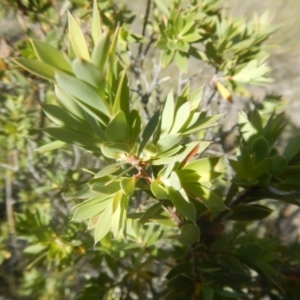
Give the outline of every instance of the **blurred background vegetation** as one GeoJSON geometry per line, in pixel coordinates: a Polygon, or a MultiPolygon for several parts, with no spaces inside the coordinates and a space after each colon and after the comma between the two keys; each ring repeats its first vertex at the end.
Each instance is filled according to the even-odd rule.
{"type": "MultiPolygon", "coordinates": [[[[73,202],[69,200],[68,195],[81,189],[88,176],[80,168],[100,165],[98,161],[76,147],[71,147],[55,152],[35,153],[34,149],[44,144],[48,139],[41,132],[33,129],[44,127],[46,121],[38,103],[53,101],[54,95],[48,84],[11,64],[8,58],[18,56],[30,57],[32,50],[28,43],[27,36],[45,40],[56,47],[67,48],[64,43],[67,23],[67,8],[84,19],[89,17],[91,2],[84,0],[62,1],[56,0],[2,0],[0,4],[0,185],[0,299],[40,299],[44,300],[67,299],[102,299],[103,294],[109,299],[140,299],[138,295],[143,295],[144,299],[158,299],[160,291],[163,291],[163,277],[174,259],[182,254],[182,249],[164,238],[164,232],[159,232],[161,247],[152,247],[156,240],[151,240],[150,234],[156,228],[150,227],[146,232],[141,232],[137,224],[133,224],[130,233],[132,240],[125,244],[119,241],[108,240],[93,248],[92,236],[86,232],[85,223],[68,223],[71,218],[73,202]],[[158,262],[157,256],[165,258],[165,266],[158,262]],[[151,294],[142,294],[147,290],[151,294]],[[131,249],[136,249],[133,256],[131,249]]],[[[267,44],[272,48],[270,60],[274,82],[268,86],[268,92],[281,95],[288,100],[287,112],[291,119],[289,127],[290,131],[300,125],[299,111],[300,105],[300,61],[299,48],[300,44],[298,23],[300,15],[300,2],[296,0],[268,0],[264,1],[252,0],[240,1],[239,0],[223,1],[224,12],[230,9],[234,15],[248,17],[268,11],[272,21],[277,30],[267,44]]],[[[272,223],[274,219],[260,224],[259,232],[270,232],[274,235],[279,234],[290,246],[281,246],[282,255],[288,252],[292,258],[299,252],[299,245],[291,242],[299,235],[300,222],[298,209],[290,206],[282,206],[279,214],[280,222],[272,223]]],[[[132,25],[133,30],[141,34],[142,16],[145,11],[146,1],[123,1],[118,1],[119,8],[126,4],[137,16],[132,25]]],[[[191,79],[192,85],[199,86],[208,82],[214,72],[200,64],[193,65],[195,76],[191,79]]],[[[167,82],[163,88],[167,90],[174,86],[171,82],[183,80],[177,70],[170,68],[164,76],[172,75],[172,80],[167,82]]],[[[261,101],[266,95],[265,89],[256,88],[251,91],[261,101]]],[[[299,274],[294,274],[292,285],[298,284],[300,280],[299,274]]],[[[110,11],[105,5],[106,1],[99,1],[99,5],[110,11]]],[[[299,293],[294,286],[293,292],[295,300],[299,293]]],[[[300,265],[295,259],[292,264],[300,265]]],[[[120,10],[120,15],[127,12],[120,10]]]]}

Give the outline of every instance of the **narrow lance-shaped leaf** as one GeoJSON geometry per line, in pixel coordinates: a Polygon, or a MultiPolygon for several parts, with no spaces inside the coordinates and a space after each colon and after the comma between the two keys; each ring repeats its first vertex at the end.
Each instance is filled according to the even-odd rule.
{"type": "Polygon", "coordinates": [[[99,13],[97,0],[94,0],[93,8],[92,25],[92,36],[94,44],[95,46],[98,41],[101,35],[101,24],[100,17],[99,13]]]}
{"type": "Polygon", "coordinates": [[[41,104],[42,108],[45,113],[53,122],[62,127],[64,127],[70,130],[78,132],[86,135],[92,137],[94,136],[93,132],[90,131],[90,127],[88,123],[86,121],[82,122],[73,117],[73,116],[63,109],[57,106],[49,104],[41,104]]]}
{"type": "Polygon", "coordinates": [[[160,202],[153,205],[146,210],[141,217],[139,221],[141,225],[144,225],[151,217],[155,216],[155,215],[161,208],[162,204],[160,202]]]}
{"type": "Polygon", "coordinates": [[[77,57],[90,61],[90,56],[86,41],[79,25],[73,16],[69,13],[68,14],[68,21],[69,37],[74,51],[77,57]]]}
{"type": "Polygon", "coordinates": [[[96,66],[91,63],[80,58],[76,58],[73,62],[72,65],[75,75],[77,78],[82,80],[95,88],[99,95],[104,101],[105,98],[105,92],[106,82],[105,77],[99,70],[96,66]]]}
{"type": "Polygon", "coordinates": [[[174,101],[173,94],[171,91],[168,95],[166,100],[164,106],[162,113],[161,122],[161,135],[163,135],[167,134],[170,130],[172,126],[174,119],[174,114],[175,106],[174,101]]]}
{"type": "Polygon", "coordinates": [[[117,111],[122,110],[127,118],[129,117],[130,100],[129,93],[128,81],[126,72],[125,70],[121,72],[121,76],[119,80],[119,83],[116,95],[114,101],[113,109],[114,113],[119,112],[117,111]]]}
{"type": "Polygon", "coordinates": [[[144,130],[142,136],[142,141],[138,150],[138,156],[140,155],[147,143],[155,131],[159,122],[160,113],[159,109],[152,117],[149,121],[144,130]]]}
{"type": "Polygon", "coordinates": [[[112,206],[110,205],[108,205],[104,211],[101,214],[98,220],[97,224],[95,228],[94,236],[94,240],[95,244],[99,241],[103,239],[107,234],[111,228],[112,220],[112,206]]]}
{"type": "Polygon", "coordinates": [[[130,133],[130,141],[133,145],[135,143],[139,136],[141,129],[142,122],[141,119],[140,115],[138,111],[133,109],[133,110],[130,111],[129,121],[130,133]]]}
{"type": "Polygon", "coordinates": [[[118,111],[114,117],[112,119],[107,126],[105,133],[107,137],[110,141],[117,142],[126,142],[128,141],[130,137],[130,133],[129,128],[126,117],[123,111],[118,111]]]}
{"type": "Polygon", "coordinates": [[[107,31],[104,33],[103,33],[98,41],[95,46],[92,53],[91,59],[94,65],[101,71],[103,71],[105,65],[108,59],[110,43],[110,39],[109,32],[107,31]]]}
{"type": "Polygon", "coordinates": [[[16,59],[12,59],[12,61],[27,71],[45,79],[49,80],[54,81],[55,73],[56,69],[49,65],[44,63],[37,60],[32,60],[24,58],[20,58],[16,59]]]}
{"type": "Polygon", "coordinates": [[[121,167],[123,163],[113,163],[115,164],[110,164],[100,170],[94,177],[95,178],[99,178],[116,173],[121,167]]]}
{"type": "Polygon", "coordinates": [[[66,72],[71,73],[73,72],[70,64],[66,59],[64,55],[61,52],[50,45],[44,42],[35,40],[31,40],[31,43],[34,49],[35,53],[40,61],[53,67],[66,72]]]}
{"type": "Polygon", "coordinates": [[[184,199],[179,191],[177,191],[171,187],[169,187],[168,190],[168,192],[172,201],[172,202],[178,211],[179,212],[185,217],[190,220],[194,222],[196,219],[196,211],[195,206],[191,203],[188,202],[184,199]]]}
{"type": "Polygon", "coordinates": [[[171,130],[170,132],[172,133],[176,133],[180,131],[184,126],[189,119],[191,114],[191,109],[190,104],[191,103],[187,102],[180,107],[179,108],[176,114],[175,120],[171,130]]]}
{"type": "Polygon", "coordinates": [[[73,217],[72,220],[74,220],[79,221],[88,219],[93,217],[99,214],[109,205],[111,205],[112,200],[111,196],[110,198],[106,197],[107,198],[100,197],[87,201],[78,207],[77,207],[73,217]]]}
{"type": "Polygon", "coordinates": [[[123,178],[120,182],[120,186],[122,190],[125,195],[130,196],[134,193],[135,189],[135,185],[136,179],[134,177],[131,177],[127,178],[123,178]]]}
{"type": "Polygon", "coordinates": [[[100,145],[99,141],[97,142],[94,138],[88,137],[87,136],[64,128],[52,128],[50,127],[42,130],[48,135],[57,140],[59,140],[66,143],[71,144],[77,145],[92,151],[96,151],[100,152],[100,145]]]}
{"type": "Polygon", "coordinates": [[[73,98],[61,89],[59,86],[55,85],[55,94],[60,105],[67,111],[80,120],[85,121],[86,121],[85,113],[82,109],[76,102],[74,98],[73,98]]]}
{"type": "Polygon", "coordinates": [[[40,147],[34,150],[35,151],[40,152],[44,152],[53,150],[58,149],[65,146],[66,144],[65,142],[59,141],[56,141],[48,143],[47,144],[40,147]]]}
{"type": "MultiPolygon", "coordinates": [[[[93,111],[97,112],[96,116],[101,119],[101,115],[111,116],[106,103],[99,96],[95,90],[90,86],[84,82],[74,77],[63,74],[56,74],[56,79],[59,85],[64,91],[82,102],[83,105],[86,104],[93,111]]],[[[76,102],[79,104],[81,102],[76,102]]],[[[86,106],[82,106],[85,108],[86,106]]]]}

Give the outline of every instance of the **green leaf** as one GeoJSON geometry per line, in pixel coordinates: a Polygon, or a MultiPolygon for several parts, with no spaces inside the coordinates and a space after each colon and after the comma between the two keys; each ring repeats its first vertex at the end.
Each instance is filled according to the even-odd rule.
{"type": "Polygon", "coordinates": [[[73,216],[72,221],[74,220],[79,221],[88,219],[93,217],[101,213],[107,206],[111,205],[112,201],[112,197],[108,197],[106,196],[105,198],[101,197],[90,199],[84,202],[79,206],[76,209],[73,216]]]}
{"type": "Polygon", "coordinates": [[[128,81],[126,72],[125,70],[121,72],[121,77],[120,77],[117,91],[116,95],[114,99],[113,112],[116,113],[120,110],[125,114],[126,118],[129,118],[130,99],[128,81]]]}
{"type": "Polygon", "coordinates": [[[160,113],[159,109],[152,117],[147,124],[143,132],[142,137],[142,141],[139,147],[138,152],[138,156],[140,155],[147,143],[151,137],[154,133],[156,129],[159,122],[160,113]]]}
{"type": "Polygon", "coordinates": [[[79,25],[73,16],[69,13],[68,14],[68,22],[69,36],[72,46],[73,49],[77,57],[90,61],[90,56],[87,44],[81,29],[79,25]]]}
{"type": "Polygon", "coordinates": [[[40,61],[46,64],[55,68],[72,74],[73,72],[70,64],[66,59],[64,55],[58,50],[46,43],[41,41],[34,40],[30,40],[33,47],[36,55],[40,61]]]}
{"type": "Polygon", "coordinates": [[[262,161],[253,169],[251,173],[249,169],[249,171],[251,175],[251,180],[255,180],[260,178],[263,175],[269,172],[270,166],[271,168],[271,163],[272,163],[271,159],[266,159],[262,161]]]}
{"type": "MultiPolygon", "coordinates": [[[[95,117],[99,117],[101,122],[103,118],[102,116],[111,116],[106,103],[102,100],[94,89],[90,86],[84,82],[76,78],[63,74],[56,74],[56,79],[59,85],[65,92],[74,97],[78,100],[77,102],[82,108],[86,110],[86,106],[82,106],[82,104],[86,104],[91,110],[95,112],[95,117]]],[[[88,114],[90,112],[87,110],[88,114]]]]}
{"type": "Polygon", "coordinates": [[[55,86],[55,93],[58,101],[61,106],[67,111],[73,115],[80,120],[85,121],[86,121],[85,113],[82,109],[76,102],[76,100],[69,95],[56,85],[55,86]]]}
{"type": "Polygon", "coordinates": [[[163,52],[162,59],[162,65],[163,67],[167,67],[173,60],[174,59],[175,51],[173,50],[167,50],[163,52]]]}
{"type": "Polygon", "coordinates": [[[257,138],[253,143],[251,149],[253,153],[254,151],[256,158],[256,163],[258,163],[268,157],[269,151],[269,144],[267,140],[265,138],[261,137],[259,138],[257,138]]]}
{"type": "Polygon", "coordinates": [[[179,134],[171,134],[163,137],[157,142],[157,149],[159,153],[165,152],[166,151],[172,148],[177,145],[178,145],[182,138],[179,134]]]}
{"type": "Polygon", "coordinates": [[[170,130],[172,126],[174,119],[175,104],[174,103],[173,93],[171,91],[168,95],[166,100],[164,106],[162,113],[161,122],[161,135],[165,135],[165,134],[169,133],[170,130]]]}
{"type": "Polygon", "coordinates": [[[87,83],[95,88],[101,98],[101,99],[105,99],[105,93],[106,81],[104,75],[100,72],[98,68],[91,63],[80,58],[76,58],[73,62],[72,65],[74,72],[75,76],[79,79],[87,83]]]}
{"type": "Polygon", "coordinates": [[[112,213],[113,211],[112,218],[112,224],[111,229],[113,233],[114,237],[115,237],[119,234],[120,226],[121,207],[121,203],[123,195],[122,191],[120,189],[120,191],[116,193],[113,199],[113,205],[112,213]]]}
{"type": "Polygon", "coordinates": [[[122,190],[125,195],[130,196],[134,193],[135,189],[135,183],[136,181],[134,177],[129,177],[131,178],[125,178],[121,179],[120,184],[120,186],[122,190]]]}
{"type": "Polygon", "coordinates": [[[259,205],[239,205],[232,208],[231,207],[230,213],[227,218],[230,220],[234,220],[238,221],[238,220],[242,221],[251,220],[260,220],[265,218],[269,216],[273,211],[267,207],[259,205]]]}
{"type": "Polygon", "coordinates": [[[98,41],[101,36],[101,24],[100,17],[99,13],[97,0],[94,0],[93,8],[92,25],[92,36],[94,44],[95,45],[98,41]]]}
{"type": "Polygon", "coordinates": [[[160,202],[158,203],[157,203],[148,208],[142,215],[139,220],[140,224],[143,225],[147,222],[158,213],[161,209],[162,204],[160,202]]]}
{"type": "Polygon", "coordinates": [[[118,111],[114,117],[111,120],[107,126],[105,133],[107,137],[110,141],[116,142],[120,142],[120,143],[128,141],[130,137],[130,133],[128,124],[126,118],[126,117],[123,111],[118,111]]]}
{"type": "Polygon", "coordinates": [[[41,104],[42,108],[45,113],[48,117],[50,119],[59,126],[64,127],[72,131],[75,131],[91,137],[95,135],[91,132],[89,124],[85,121],[86,122],[82,122],[75,118],[65,110],[57,106],[48,104],[41,104]]]}
{"type": "Polygon", "coordinates": [[[283,156],[284,157],[285,157],[288,162],[292,160],[300,150],[300,135],[296,135],[289,141],[287,146],[284,151],[283,156]]]}
{"type": "Polygon", "coordinates": [[[91,114],[85,113],[87,119],[90,125],[94,131],[94,132],[98,137],[100,140],[104,142],[107,141],[107,136],[106,138],[105,132],[101,127],[101,126],[97,121],[97,120],[90,115],[91,114]]]}
{"type": "Polygon", "coordinates": [[[182,182],[183,187],[186,191],[188,195],[204,204],[207,208],[215,214],[219,213],[219,212],[224,210],[226,207],[224,203],[220,197],[217,194],[205,187],[195,183],[184,183],[182,182]]]}
{"type": "Polygon", "coordinates": [[[180,106],[177,112],[176,111],[176,115],[174,123],[170,132],[172,133],[176,133],[181,131],[189,119],[191,114],[191,107],[189,102],[187,102],[180,106]]]}
{"type": "Polygon", "coordinates": [[[188,127],[181,130],[184,135],[189,135],[197,131],[199,131],[216,125],[218,123],[214,123],[224,115],[218,114],[220,115],[216,115],[209,117],[201,117],[201,114],[198,120],[192,125],[188,125],[188,127]]]}
{"type": "Polygon", "coordinates": [[[214,295],[214,291],[210,286],[204,285],[202,289],[202,299],[205,300],[213,300],[214,295]]]}
{"type": "Polygon", "coordinates": [[[193,244],[199,241],[200,237],[200,230],[198,226],[196,224],[192,223],[190,223],[183,225],[181,228],[181,233],[178,240],[184,244],[189,244],[187,245],[193,244]]]}
{"type": "Polygon", "coordinates": [[[17,59],[12,59],[12,61],[27,71],[32,73],[38,76],[48,80],[54,81],[55,73],[56,69],[49,65],[44,63],[37,60],[33,60],[24,58],[19,58],[17,59]]]}
{"type": "Polygon", "coordinates": [[[104,211],[101,214],[98,220],[97,224],[95,228],[94,235],[94,240],[95,244],[99,241],[100,241],[106,236],[110,229],[112,224],[112,206],[110,205],[108,205],[104,211]]]}
{"type": "Polygon", "coordinates": [[[159,0],[154,0],[156,5],[157,5],[157,7],[161,10],[164,15],[169,16],[169,12],[170,14],[168,6],[163,2],[159,0]]]}
{"type": "Polygon", "coordinates": [[[105,176],[110,175],[117,172],[121,167],[124,164],[122,163],[113,163],[115,164],[110,164],[101,169],[94,177],[95,178],[100,178],[105,176]]]}
{"type": "Polygon", "coordinates": [[[139,136],[141,129],[141,119],[140,115],[138,111],[133,109],[133,110],[130,111],[129,121],[130,135],[130,141],[133,145],[135,143],[139,136]]]}
{"type": "Polygon", "coordinates": [[[286,158],[280,155],[276,155],[272,157],[271,174],[275,176],[279,176],[283,174],[287,169],[288,165],[286,158]]]}
{"type": "Polygon", "coordinates": [[[157,199],[169,199],[169,196],[167,190],[161,183],[159,180],[153,180],[151,183],[150,187],[152,192],[157,199]]]}
{"type": "Polygon", "coordinates": [[[91,59],[94,65],[101,71],[103,71],[105,65],[108,60],[109,50],[111,44],[108,30],[107,32],[103,33],[101,37],[96,44],[93,50],[92,54],[91,59]]]}
{"type": "Polygon", "coordinates": [[[23,251],[23,253],[27,254],[36,255],[42,252],[43,251],[47,250],[48,247],[47,246],[40,243],[36,243],[38,244],[27,246],[23,251]]]}
{"type": "Polygon", "coordinates": [[[53,141],[55,142],[51,142],[36,149],[34,151],[40,152],[44,152],[53,150],[61,148],[65,146],[66,144],[65,142],[59,141],[53,141]]]}
{"type": "Polygon", "coordinates": [[[120,183],[117,181],[112,182],[108,181],[102,181],[102,179],[101,177],[101,181],[99,181],[92,183],[91,187],[90,187],[92,191],[103,194],[107,194],[109,195],[117,193],[120,189],[120,183]]]}
{"type": "Polygon", "coordinates": [[[220,159],[220,157],[212,157],[208,158],[204,158],[198,159],[188,163],[184,166],[184,169],[190,169],[195,171],[198,172],[212,171],[216,166],[218,163],[220,159]]]}
{"type": "Polygon", "coordinates": [[[170,183],[173,189],[178,190],[180,190],[182,188],[180,179],[175,171],[172,171],[170,175],[170,183]]]}
{"type": "Polygon", "coordinates": [[[191,203],[187,202],[183,197],[180,192],[171,187],[168,187],[168,192],[170,196],[172,202],[178,211],[179,212],[185,217],[193,222],[195,222],[196,218],[196,211],[195,206],[191,203]]]}
{"type": "Polygon", "coordinates": [[[109,158],[117,159],[120,158],[125,158],[125,154],[129,154],[130,150],[129,146],[127,144],[108,142],[104,142],[106,143],[101,144],[101,150],[104,155],[109,158]]]}
{"type": "Polygon", "coordinates": [[[100,144],[99,141],[95,141],[95,139],[88,137],[85,135],[63,128],[58,128],[50,127],[42,130],[44,132],[51,137],[57,140],[70,144],[74,144],[93,151],[99,152],[100,148],[100,144]]]}
{"type": "Polygon", "coordinates": [[[203,86],[197,89],[192,92],[191,92],[189,100],[191,106],[191,110],[192,112],[197,110],[198,109],[203,96],[203,86]]]}
{"type": "Polygon", "coordinates": [[[189,57],[187,53],[186,53],[189,49],[189,44],[184,42],[182,43],[179,42],[178,45],[178,49],[179,47],[180,51],[176,51],[174,56],[176,64],[181,71],[186,73],[188,69],[188,59],[189,57]]]}

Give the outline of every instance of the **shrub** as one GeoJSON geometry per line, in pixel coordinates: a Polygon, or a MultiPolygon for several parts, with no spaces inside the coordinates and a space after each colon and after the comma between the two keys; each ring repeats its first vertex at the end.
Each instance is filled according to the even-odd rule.
{"type": "MultiPolygon", "coordinates": [[[[267,64],[268,50],[264,43],[273,31],[267,23],[267,15],[252,20],[234,19],[222,12],[221,2],[217,0],[194,1],[188,3],[184,1],[147,1],[141,36],[130,29],[135,19],[126,7],[118,7],[111,1],[95,1],[92,10],[84,0],[68,17],[68,37],[58,36],[54,18],[45,32],[44,40],[32,38],[21,46],[21,55],[12,60],[15,66],[10,75],[24,79],[22,90],[31,90],[34,84],[45,93],[40,105],[47,118],[47,127],[38,132],[33,130],[34,117],[24,115],[22,98],[16,98],[11,92],[5,99],[5,114],[15,114],[16,126],[5,117],[1,119],[3,138],[7,146],[8,155],[13,155],[15,145],[21,153],[28,142],[31,156],[29,172],[35,179],[35,184],[29,184],[32,195],[18,189],[18,196],[28,197],[16,217],[16,232],[12,232],[14,237],[25,240],[25,256],[32,259],[23,275],[23,281],[18,293],[24,297],[33,295],[40,299],[197,299],[261,299],[266,296],[272,299],[298,299],[298,291],[291,286],[299,262],[297,256],[298,242],[286,246],[277,236],[268,236],[268,220],[280,221],[280,203],[299,205],[300,136],[297,132],[287,141],[280,140],[287,121],[282,110],[280,97],[268,94],[261,103],[251,99],[252,85],[265,85],[271,81],[267,64]],[[192,82],[193,75],[199,76],[198,68],[214,73],[205,88],[192,82]],[[54,167],[60,161],[71,161],[74,154],[75,160],[71,170],[54,167]],[[29,134],[35,143],[40,144],[37,156],[32,154],[32,144],[23,137],[29,134]],[[70,204],[75,203],[72,221],[68,225],[70,204]],[[172,79],[178,74],[178,86],[163,76],[164,72],[172,79]],[[77,171],[81,155],[86,159],[81,161],[83,172],[77,171]],[[49,277],[40,276],[47,265],[49,277]],[[38,198],[47,195],[48,200],[41,204],[38,198]],[[76,17],[81,14],[82,25],[76,17]],[[76,283],[76,290],[69,289],[76,283]],[[64,199],[57,198],[63,192],[64,199]]],[[[31,17],[40,21],[39,14],[53,14],[50,0],[44,2],[31,17]]],[[[46,121],[40,116],[42,127],[46,121]]],[[[24,165],[28,158],[22,157],[24,165]]]]}

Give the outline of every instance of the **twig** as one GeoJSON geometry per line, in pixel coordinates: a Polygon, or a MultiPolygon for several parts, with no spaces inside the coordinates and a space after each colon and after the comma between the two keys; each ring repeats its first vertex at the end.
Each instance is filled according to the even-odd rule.
{"type": "MultiPolygon", "coordinates": [[[[147,4],[146,9],[145,16],[143,24],[142,32],[142,36],[145,37],[146,32],[146,28],[148,21],[150,10],[151,0],[147,0],[147,4]]],[[[142,42],[139,46],[138,55],[140,57],[142,53],[143,49],[143,45],[142,42]]],[[[144,58],[141,58],[141,62],[143,59],[144,58]]]]}

